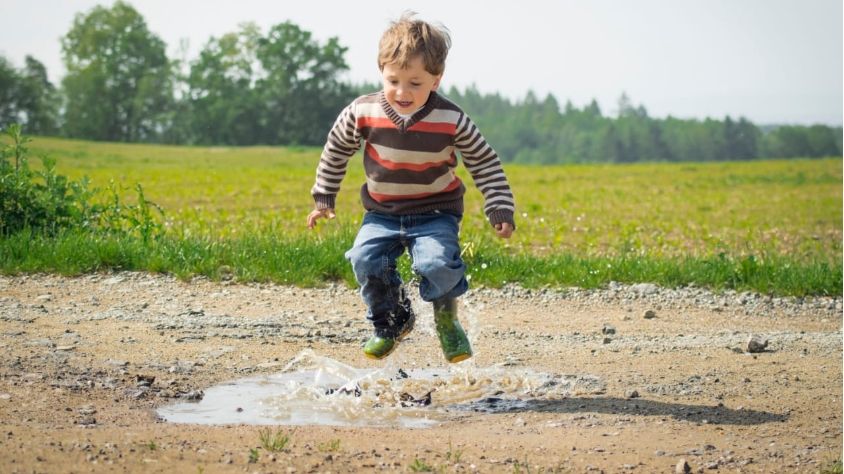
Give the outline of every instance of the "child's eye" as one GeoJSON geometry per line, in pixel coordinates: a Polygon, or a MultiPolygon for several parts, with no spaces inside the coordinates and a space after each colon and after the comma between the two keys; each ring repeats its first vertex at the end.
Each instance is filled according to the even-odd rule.
{"type": "Polygon", "coordinates": [[[388,82],[392,85],[395,86],[398,84],[398,81],[392,80],[388,82]]]}
{"type": "Polygon", "coordinates": [[[422,86],[421,85],[421,83],[411,83],[411,86],[416,87],[422,86]]]}

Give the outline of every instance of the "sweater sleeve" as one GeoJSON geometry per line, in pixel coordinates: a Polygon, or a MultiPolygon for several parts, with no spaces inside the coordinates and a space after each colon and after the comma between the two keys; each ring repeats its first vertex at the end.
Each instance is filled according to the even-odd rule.
{"type": "Polygon", "coordinates": [[[340,185],[345,175],[349,159],[360,149],[361,137],[356,124],[354,101],[341,112],[329,133],[316,171],[316,180],[311,190],[317,209],[334,208],[337,194],[340,189],[340,185]]]}
{"type": "Polygon", "coordinates": [[[503,222],[508,222],[515,228],[514,218],[515,206],[513,195],[497,154],[493,148],[488,144],[476,126],[464,112],[457,123],[454,145],[461,153],[465,165],[475,184],[481,192],[485,201],[484,211],[489,221],[493,225],[503,222]]]}

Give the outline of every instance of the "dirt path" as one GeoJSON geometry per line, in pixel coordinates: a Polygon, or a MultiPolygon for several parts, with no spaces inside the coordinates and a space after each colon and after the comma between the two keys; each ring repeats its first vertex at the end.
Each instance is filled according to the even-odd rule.
{"type": "Polygon", "coordinates": [[[70,278],[51,276],[0,277],[0,472],[348,472],[364,470],[518,472],[670,472],[684,458],[694,472],[815,472],[842,455],[842,324],[840,299],[775,299],[749,294],[714,295],[701,289],[665,290],[648,285],[620,286],[598,291],[474,290],[461,301],[464,324],[469,326],[477,356],[457,367],[446,367],[431,329],[430,311],[416,300],[420,321],[412,336],[385,363],[363,359],[359,343],[369,334],[358,295],[344,287],[310,290],[274,286],[198,281],[187,283],[161,276],[123,273],[70,278]],[[319,426],[283,426],[291,441],[277,454],[259,447],[259,427],[172,424],[158,419],[156,408],[186,399],[215,384],[248,376],[276,373],[305,349],[358,368],[450,369],[468,380],[475,374],[511,374],[514,380],[533,370],[565,380],[589,380],[560,390],[512,390],[483,395],[458,407],[444,405],[435,391],[429,410],[444,421],[425,429],[319,426]],[[764,353],[743,352],[752,333],[770,341],[764,353]]]}

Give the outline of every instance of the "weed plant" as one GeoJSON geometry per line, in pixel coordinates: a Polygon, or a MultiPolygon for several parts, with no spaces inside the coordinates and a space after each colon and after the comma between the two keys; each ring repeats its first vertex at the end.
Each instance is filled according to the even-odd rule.
{"type": "Polygon", "coordinates": [[[271,429],[267,428],[259,430],[259,439],[262,447],[269,452],[280,452],[286,447],[290,440],[289,436],[280,430],[273,433],[271,429]]]}

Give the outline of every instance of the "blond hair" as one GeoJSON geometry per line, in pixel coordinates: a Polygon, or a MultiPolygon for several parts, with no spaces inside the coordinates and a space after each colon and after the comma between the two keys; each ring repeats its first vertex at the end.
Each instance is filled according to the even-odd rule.
{"type": "Polygon", "coordinates": [[[383,69],[384,65],[394,63],[398,64],[401,68],[405,68],[412,59],[417,56],[421,57],[427,72],[435,76],[443,73],[446,59],[451,43],[451,39],[447,29],[441,25],[435,26],[421,20],[414,19],[415,12],[406,12],[386,30],[382,36],[379,44],[378,63],[379,69],[383,69]]]}

